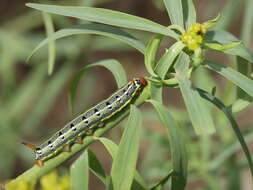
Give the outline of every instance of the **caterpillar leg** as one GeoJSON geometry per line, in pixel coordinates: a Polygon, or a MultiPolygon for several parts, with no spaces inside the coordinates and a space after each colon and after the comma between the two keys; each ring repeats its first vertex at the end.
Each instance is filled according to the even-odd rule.
{"type": "Polygon", "coordinates": [[[99,123],[89,128],[85,133],[85,135],[92,135],[96,129],[104,127],[104,123],[103,122],[99,122],[99,123]]]}
{"type": "Polygon", "coordinates": [[[100,122],[99,124],[98,122],[97,128],[101,128],[105,126],[104,122],[100,122]]]}
{"type": "Polygon", "coordinates": [[[35,164],[40,167],[44,166],[43,165],[43,162],[40,160],[35,160],[35,164]]]}
{"type": "Polygon", "coordinates": [[[74,141],[79,144],[83,144],[83,140],[82,137],[79,137],[74,141]]]}
{"type": "Polygon", "coordinates": [[[67,145],[69,144],[65,145],[63,151],[68,152],[72,152],[71,145],[67,145]]]}
{"type": "Polygon", "coordinates": [[[93,129],[88,129],[85,133],[85,135],[92,135],[93,133],[93,129]]]}

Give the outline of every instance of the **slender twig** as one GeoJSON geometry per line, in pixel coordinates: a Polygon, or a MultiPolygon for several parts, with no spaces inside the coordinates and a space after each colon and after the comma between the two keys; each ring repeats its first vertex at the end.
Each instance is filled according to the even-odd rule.
{"type": "MultiPolygon", "coordinates": [[[[44,166],[40,167],[35,165],[31,168],[19,176],[15,179],[11,180],[10,182],[6,184],[6,189],[14,189],[11,187],[15,187],[20,181],[24,180],[28,183],[33,183],[39,178],[52,170],[69,159],[78,152],[84,149],[89,145],[95,141],[96,141],[96,137],[97,137],[101,136],[112,128],[114,127],[121,121],[129,114],[129,105],[107,121],[106,120],[105,127],[99,129],[92,135],[94,136],[89,136],[85,137],[84,142],[83,144],[77,144],[73,145],[71,153],[65,152],[63,152],[57,156],[45,162],[44,166]]],[[[133,102],[134,105],[139,106],[145,102],[149,97],[149,85],[147,85],[140,93],[140,94],[133,102]]]]}

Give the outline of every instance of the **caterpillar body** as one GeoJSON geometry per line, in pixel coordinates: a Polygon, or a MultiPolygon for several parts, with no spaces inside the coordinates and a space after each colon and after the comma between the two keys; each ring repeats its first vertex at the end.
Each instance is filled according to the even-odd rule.
{"type": "Polygon", "coordinates": [[[113,94],[105,100],[83,113],[73,120],[67,124],[44,143],[39,146],[38,147],[28,143],[22,143],[31,149],[35,151],[35,164],[39,166],[43,166],[43,162],[50,158],[65,147],[67,147],[66,151],[71,152],[71,146],[75,143],[82,143],[82,138],[86,135],[88,135],[95,131],[95,129],[103,126],[103,122],[129,104],[133,97],[135,97],[138,91],[142,89],[148,82],[143,78],[135,78],[118,90],[113,94]]]}

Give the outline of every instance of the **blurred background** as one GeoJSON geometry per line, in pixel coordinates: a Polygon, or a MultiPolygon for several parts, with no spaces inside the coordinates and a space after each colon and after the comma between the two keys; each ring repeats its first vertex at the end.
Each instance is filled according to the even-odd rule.
{"type": "MultiPolygon", "coordinates": [[[[132,48],[115,40],[93,35],[78,35],[57,40],[56,45],[57,51],[55,69],[52,75],[47,75],[47,47],[38,51],[28,63],[24,62],[27,57],[40,41],[46,37],[45,27],[41,13],[25,6],[28,0],[0,0],[0,7],[0,146],[0,183],[17,176],[32,166],[34,162],[33,152],[23,146],[20,142],[25,141],[39,144],[70,120],[91,106],[102,100],[116,90],[117,86],[110,72],[102,68],[94,68],[84,77],[79,85],[76,100],[74,114],[70,112],[68,104],[68,89],[75,73],[86,65],[104,59],[111,58],[119,60],[127,72],[129,81],[133,77],[147,75],[143,62],[143,55],[132,48]]],[[[199,138],[193,132],[182,98],[178,89],[169,88],[164,93],[165,101],[175,118],[188,132],[184,134],[188,145],[190,163],[187,189],[241,189],[245,190],[252,189],[252,181],[246,160],[228,123],[222,113],[217,113],[214,108],[214,116],[216,123],[217,133],[211,137],[199,138]],[[205,154],[211,162],[208,166],[201,162],[199,156],[205,154]]],[[[159,123],[155,115],[148,105],[143,105],[142,109],[144,117],[143,131],[138,168],[148,182],[152,183],[166,175],[170,167],[168,147],[168,141],[166,137],[165,130],[159,123]]],[[[34,2],[64,5],[80,5],[100,7],[116,10],[150,19],[163,25],[170,25],[169,19],[161,0],[98,0],[44,1],[34,1],[34,2]]],[[[223,22],[217,26],[230,32],[240,39],[243,34],[243,29],[245,21],[245,9],[249,1],[227,0],[196,0],[196,4],[198,23],[216,17],[219,12],[224,12],[223,22]]],[[[213,86],[217,86],[218,95],[227,105],[234,101],[234,96],[225,96],[232,85],[213,73],[208,73],[196,72],[194,80],[201,87],[210,90],[213,86]]],[[[248,145],[253,153],[253,137],[252,122],[253,106],[249,106],[236,117],[243,133],[247,138],[248,145]]],[[[105,149],[99,143],[95,143],[90,146],[101,162],[106,171],[110,171],[111,159],[105,149]]],[[[54,25],[56,30],[77,24],[81,21],[71,18],[52,15],[54,25]]],[[[212,52],[207,54],[210,59],[225,64],[233,65],[233,58],[212,52]]],[[[105,136],[118,143],[122,133],[122,127],[116,127],[105,136]]],[[[92,189],[104,189],[103,185],[96,177],[91,176],[90,185],[92,189]]],[[[132,32],[138,38],[147,41],[153,34],[132,32]]],[[[252,38],[244,38],[245,44],[253,51],[252,38]]],[[[60,167],[59,172],[65,172],[74,158],[60,167]]],[[[162,47],[167,47],[174,42],[167,38],[162,47]]]]}

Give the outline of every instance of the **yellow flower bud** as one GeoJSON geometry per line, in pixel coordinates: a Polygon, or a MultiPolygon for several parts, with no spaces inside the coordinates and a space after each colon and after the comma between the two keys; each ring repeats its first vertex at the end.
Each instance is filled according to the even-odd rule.
{"type": "Polygon", "coordinates": [[[197,32],[201,31],[201,24],[197,23],[193,23],[191,26],[192,30],[196,33],[199,33],[197,32]]]}
{"type": "Polygon", "coordinates": [[[196,39],[197,43],[201,44],[203,40],[202,36],[198,35],[197,37],[196,35],[196,39]]]}
{"type": "Polygon", "coordinates": [[[46,175],[41,178],[40,183],[42,187],[42,190],[49,190],[53,189],[58,190],[68,190],[70,185],[69,178],[68,176],[64,176],[60,177],[55,170],[46,175]]]}
{"type": "Polygon", "coordinates": [[[197,43],[190,43],[189,42],[188,47],[190,50],[194,50],[198,49],[200,45],[197,43]]]}
{"type": "Polygon", "coordinates": [[[186,33],[182,35],[181,39],[184,43],[188,43],[186,42],[192,37],[187,33],[186,33]]]}
{"type": "Polygon", "coordinates": [[[181,39],[183,43],[185,43],[190,50],[195,50],[200,47],[200,46],[203,41],[203,36],[207,31],[207,27],[202,24],[197,23],[193,23],[188,31],[181,36],[181,39]]]}
{"type": "Polygon", "coordinates": [[[207,31],[207,27],[205,25],[201,25],[201,30],[202,34],[205,34],[207,31]]]}

